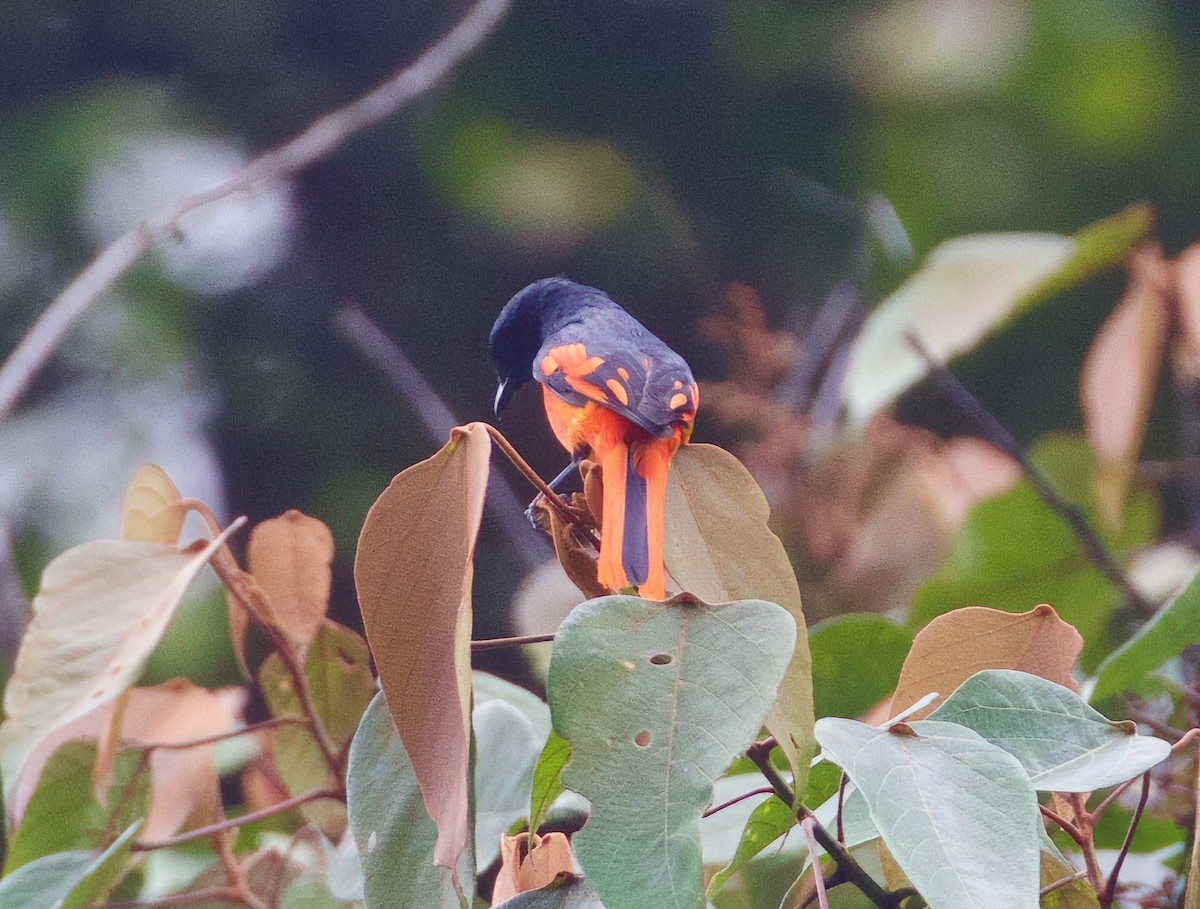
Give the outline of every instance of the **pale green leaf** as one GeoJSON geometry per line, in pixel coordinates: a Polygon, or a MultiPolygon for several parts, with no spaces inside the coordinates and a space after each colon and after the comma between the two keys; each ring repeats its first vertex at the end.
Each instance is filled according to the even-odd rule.
{"type": "Polygon", "coordinates": [[[713,782],[756,735],[790,660],[795,637],[793,619],[780,606],[760,601],[743,601],[710,607],[682,597],[662,605],[634,597],[614,596],[589,601],[576,608],[559,629],[549,672],[548,691],[555,730],[571,744],[571,758],[563,773],[563,784],[592,801],[592,817],[572,841],[579,861],[608,909],[700,909],[703,905],[699,820],[712,797],[713,782]]]}
{"type": "Polygon", "coordinates": [[[7,909],[81,909],[104,895],[120,873],[128,857],[132,841],[141,823],[135,823],[105,849],[78,850],[51,854],[26,864],[0,880],[0,905],[7,909]]]}
{"type": "Polygon", "coordinates": [[[1037,790],[1061,792],[1087,792],[1111,786],[1137,776],[1168,757],[1171,745],[1161,739],[1137,734],[1134,723],[1110,721],[1087,705],[1077,694],[1066,687],[1037,676],[1013,670],[984,670],[972,676],[930,715],[930,719],[956,723],[974,730],[987,740],[1018,758],[1037,790]]]}
{"type": "Polygon", "coordinates": [[[519,894],[501,904],[495,909],[606,909],[586,878],[573,878],[563,882],[556,882],[540,889],[519,894]]]}
{"type": "Polygon", "coordinates": [[[1034,909],[1038,906],[1039,874],[1039,821],[1035,792],[1018,760],[969,729],[950,723],[927,720],[881,729],[851,720],[826,718],[816,723],[816,736],[828,756],[845,770],[865,799],[871,818],[896,862],[933,909],[1034,909]]]}
{"type": "MultiPolygon", "coordinates": [[[[420,906],[426,909],[461,909],[451,870],[433,864],[438,831],[426,808],[412,764],[399,737],[382,692],[369,705],[351,744],[347,772],[347,804],[350,825],[363,867],[366,909],[393,909],[404,906],[420,906]]],[[[460,880],[464,893],[474,889],[471,863],[460,860],[460,880]]]]}
{"type": "Polygon", "coordinates": [[[473,726],[476,740],[475,787],[475,832],[476,866],[479,871],[487,867],[499,856],[501,835],[516,821],[527,816],[532,792],[534,769],[543,745],[529,720],[520,710],[503,700],[493,698],[473,707],[473,726]]]}
{"type": "Polygon", "coordinates": [[[682,447],[674,458],[668,488],[666,512],[665,563],[672,576],[689,592],[709,603],[758,598],[781,605],[793,618],[797,627],[796,642],[789,667],[765,723],[791,763],[796,791],[805,791],[809,761],[816,749],[812,737],[813,710],[812,667],[799,587],[790,560],[779,538],[768,528],[769,507],[765,497],[748,470],[731,454],[713,445],[694,444],[682,447]]]}
{"type": "Polygon", "coordinates": [[[136,681],[149,655],[158,644],[189,584],[241,521],[237,522],[206,546],[197,545],[181,550],[166,544],[118,540],[90,542],[74,548],[55,558],[45,569],[33,606],[33,614],[4,694],[5,721],[0,726],[0,769],[7,803],[28,756],[48,734],[115,697],[136,681]]]}
{"type": "Polygon", "coordinates": [[[1083,229],[1075,237],[1035,233],[974,234],[946,241],[932,250],[915,273],[871,312],[853,345],[841,393],[851,424],[862,427],[879,409],[886,407],[926,375],[930,366],[909,341],[910,334],[937,360],[944,363],[980,344],[1020,313],[1120,260],[1128,248],[1149,230],[1149,218],[1145,208],[1135,207],[1083,229]]]}

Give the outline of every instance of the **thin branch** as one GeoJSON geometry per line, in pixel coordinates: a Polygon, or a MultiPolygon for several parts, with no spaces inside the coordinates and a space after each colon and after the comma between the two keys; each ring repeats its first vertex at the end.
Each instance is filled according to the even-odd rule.
{"type": "Polygon", "coordinates": [[[506,648],[523,646],[533,644],[552,642],[556,638],[556,633],[539,634],[480,640],[470,641],[470,651],[474,653],[506,648]]]}
{"type": "Polygon", "coordinates": [[[479,0],[459,23],[409,65],[360,98],[315,120],[295,137],[256,158],[231,177],[208,190],[184,199],[117,238],[99,253],[41,314],[0,369],[0,419],[9,413],[19,401],[28,386],[79,318],[139,259],[153,247],[176,234],[182,217],[196,210],[229,197],[290,176],[330,154],[364,129],[380,122],[439,83],[488,37],[507,12],[511,0],[479,0]]]}
{"type": "Polygon", "coordinates": [[[140,743],[135,741],[127,743],[147,751],[164,750],[183,750],[210,745],[288,724],[300,725],[310,727],[311,723],[307,717],[293,716],[281,716],[258,722],[208,736],[177,742],[156,742],[140,743]]]}
{"type": "Polygon", "coordinates": [[[1079,871],[1066,876],[1050,883],[1042,887],[1039,891],[1039,897],[1044,897],[1051,893],[1083,878],[1086,873],[1079,871]]]}
{"type": "Polygon", "coordinates": [[[145,852],[169,848],[203,839],[207,839],[224,830],[237,828],[245,824],[256,822],[294,809],[308,803],[324,799],[340,801],[343,795],[339,789],[326,788],[307,792],[252,812],[182,833],[162,840],[136,843],[132,846],[134,852],[145,852]]]}
{"type": "Polygon", "coordinates": [[[1077,826],[1069,820],[1065,818],[1046,806],[1038,804],[1039,810],[1042,815],[1052,821],[1064,831],[1078,845],[1082,847],[1085,845],[1085,837],[1077,826]]]}
{"type": "MultiPolygon", "coordinates": [[[[366,361],[380,373],[413,410],[432,439],[439,445],[448,437],[452,429],[462,423],[400,346],[357,306],[347,305],[335,313],[333,321],[336,330],[366,361]]],[[[485,506],[506,530],[510,541],[527,568],[531,569],[542,564],[551,555],[545,550],[549,541],[545,535],[531,533],[529,524],[523,516],[524,506],[506,478],[497,473],[489,477],[489,492],[485,500],[485,506]]]]}
{"type": "Polygon", "coordinates": [[[1128,854],[1135,833],[1149,798],[1151,781],[1150,772],[1142,773],[1142,790],[1139,800],[1120,850],[1108,878],[1103,894],[1099,896],[1099,903],[1102,909],[1110,909],[1114,904],[1119,875],[1125,859],[1128,854]]]}
{"type": "Polygon", "coordinates": [[[1117,590],[1128,604],[1143,612],[1149,612],[1152,608],[1132,585],[1122,569],[1080,508],[1062,496],[1041,471],[1013,435],[958,379],[951,370],[939,361],[911,331],[907,336],[908,343],[925,361],[935,382],[943,393],[967,416],[976,424],[985,439],[998,447],[1019,463],[1024,475],[1043,503],[1069,525],[1089,560],[1117,590]]]}
{"type": "Polygon", "coordinates": [[[122,900],[103,904],[99,909],[156,909],[156,907],[171,907],[215,903],[238,903],[245,904],[239,891],[229,887],[213,887],[159,896],[151,901],[137,900],[122,900]]]}
{"type": "Polygon", "coordinates": [[[721,811],[745,800],[759,795],[768,794],[775,794],[774,788],[769,786],[759,787],[733,797],[717,805],[708,808],[702,815],[703,819],[709,817],[721,811]]]}

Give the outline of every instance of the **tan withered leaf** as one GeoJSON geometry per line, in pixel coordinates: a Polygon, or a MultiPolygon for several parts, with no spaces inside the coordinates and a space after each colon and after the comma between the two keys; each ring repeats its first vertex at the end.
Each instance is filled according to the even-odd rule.
{"type": "Polygon", "coordinates": [[[1175,261],[1176,297],[1178,304],[1182,338],[1176,368],[1182,370],[1192,378],[1200,377],[1200,243],[1194,243],[1183,250],[1175,261]]]}
{"type": "Polygon", "coordinates": [[[33,614],[5,692],[5,721],[0,726],[0,772],[3,776],[6,799],[25,762],[37,743],[56,729],[111,700],[135,682],[147,658],[156,647],[191,581],[242,520],[237,522],[205,547],[198,543],[181,551],[164,544],[123,541],[100,541],[83,544],[60,555],[47,566],[33,604],[33,614]]]}
{"type": "MultiPolygon", "coordinates": [[[[964,607],[937,617],[917,634],[902,669],[890,711],[893,716],[931,692],[937,692],[944,699],[966,679],[983,669],[1013,669],[1037,675],[1074,690],[1072,668],[1082,648],[1082,638],[1074,627],[1061,620],[1051,606],[1043,604],[1025,613],[1011,613],[979,606],[964,607]]],[[[934,709],[936,702],[910,715],[907,719],[921,719],[934,709]]]]}
{"type": "Polygon", "coordinates": [[[251,532],[247,550],[248,567],[258,586],[270,602],[275,620],[288,639],[299,648],[305,648],[321,626],[327,611],[332,577],[331,565],[334,554],[333,537],[327,526],[319,520],[293,509],[255,526],[251,532]]]}
{"type": "Polygon", "coordinates": [[[412,763],[427,809],[439,828],[434,863],[453,869],[468,839],[468,773],[471,682],[469,644],[472,625],[471,596],[474,548],[483,510],[491,446],[484,424],[476,423],[454,429],[446,446],[434,456],[399,473],[370,509],[359,539],[354,570],[364,625],[393,718],[412,763]]]}
{"type": "Polygon", "coordinates": [[[1097,458],[1096,495],[1102,517],[1111,526],[1120,527],[1127,486],[1132,480],[1149,416],[1162,362],[1170,317],[1171,269],[1162,259],[1158,247],[1142,247],[1130,262],[1129,283],[1121,300],[1099,330],[1087,353],[1081,374],[1081,400],[1087,439],[1097,458]]]}
{"type": "Polygon", "coordinates": [[[177,544],[185,515],[178,490],[162,468],[153,464],[145,464],[138,469],[127,488],[122,509],[122,538],[128,541],[169,544],[177,544]]]}
{"type": "Polygon", "coordinates": [[[741,599],[764,599],[787,609],[796,623],[796,645],[776,700],[766,719],[767,730],[776,738],[792,766],[796,788],[802,790],[815,744],[813,733],[812,666],[799,588],[789,559],[780,540],[768,527],[769,507],[763,493],[746,468],[731,454],[711,444],[684,445],[673,458],[667,497],[665,560],[670,574],[687,590],[710,604],[741,599]]]}
{"type": "MultiPolygon", "coordinates": [[[[557,559],[568,577],[586,597],[591,598],[607,595],[610,591],[598,582],[597,575],[597,555],[590,545],[580,540],[573,526],[561,518],[556,510],[542,504],[540,507],[544,512],[550,525],[550,533],[557,559]]],[[[576,503],[587,500],[577,494],[572,501],[576,503]]]]}
{"type": "Polygon", "coordinates": [[[549,885],[560,875],[573,873],[573,863],[570,842],[562,832],[552,832],[544,836],[532,835],[533,845],[525,855],[528,833],[522,833],[514,836],[502,835],[500,852],[502,864],[493,889],[491,906],[498,906],[520,893],[536,890],[549,885]]]}
{"type": "MultiPolygon", "coordinates": [[[[156,686],[128,690],[118,740],[121,746],[132,747],[182,743],[232,731],[241,724],[241,714],[247,698],[245,689],[231,688],[213,691],[199,687],[184,679],[175,679],[156,686]]],[[[151,788],[150,811],[138,836],[144,842],[172,836],[192,817],[208,824],[217,795],[218,777],[215,761],[215,744],[179,749],[155,749],[150,756],[151,788]]],[[[18,825],[26,804],[35,791],[43,766],[65,741],[96,738],[103,734],[112,720],[113,701],[109,703],[60,728],[41,741],[28,760],[13,792],[11,807],[14,825],[18,825]]]]}

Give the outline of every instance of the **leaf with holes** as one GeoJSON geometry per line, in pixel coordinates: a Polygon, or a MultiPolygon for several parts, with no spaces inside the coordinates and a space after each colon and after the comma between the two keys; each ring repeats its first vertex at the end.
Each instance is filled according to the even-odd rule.
{"type": "Polygon", "coordinates": [[[1039,898],[1039,821],[1036,793],[1018,760],[969,729],[953,723],[926,720],[882,729],[852,720],[825,718],[816,723],[817,738],[828,756],[843,769],[862,794],[871,817],[889,851],[931,909],[1037,909],[1039,898]]]}
{"type": "Polygon", "coordinates": [[[0,728],[0,766],[6,803],[28,757],[45,736],[121,693],[135,681],[162,636],[191,581],[242,521],[237,522],[206,546],[196,544],[181,551],[166,544],[123,541],[102,541],[83,544],[58,556],[46,568],[33,606],[34,616],[26,632],[3,698],[6,718],[0,728]]]}
{"type": "Polygon", "coordinates": [[[469,807],[471,590],[474,549],[482,515],[489,471],[490,441],[485,424],[475,423],[454,429],[449,442],[436,455],[399,473],[370,509],[359,539],[354,572],[367,637],[398,729],[439,832],[437,862],[453,869],[469,841],[469,807]]]}
{"type": "MultiPolygon", "coordinates": [[[[451,870],[433,864],[438,829],[427,811],[411,761],[398,734],[383,693],[378,694],[368,707],[351,744],[347,769],[347,809],[364,876],[366,909],[394,909],[399,906],[419,906],[431,909],[461,909],[451,870]]],[[[459,878],[465,893],[474,890],[471,862],[461,861],[459,878]]]]}
{"type": "Polygon", "coordinates": [[[1037,676],[1010,670],[988,670],[977,673],[961,685],[929,717],[969,727],[986,739],[1016,757],[1025,768],[1035,788],[1044,791],[1084,793],[1111,786],[1137,776],[1164,760],[1170,754],[1170,745],[1161,739],[1139,735],[1133,722],[1112,722],[1087,705],[1074,691],[1037,676]]]}
{"type": "Polygon", "coordinates": [[[742,599],[760,599],[779,604],[793,617],[796,627],[796,641],[789,667],[764,723],[788,757],[797,790],[804,791],[811,757],[815,750],[812,736],[813,712],[812,666],[799,588],[789,558],[779,538],[768,528],[769,505],[751,474],[733,455],[713,445],[694,444],[682,447],[674,459],[667,494],[665,553],[666,567],[683,588],[706,602],[724,602],[742,599]]]}
{"type": "Polygon", "coordinates": [[[562,775],[564,785],[592,801],[592,817],[574,839],[577,859],[608,909],[637,909],[649,905],[671,909],[700,909],[703,905],[699,820],[712,797],[714,781],[757,734],[789,662],[795,637],[794,621],[783,608],[763,601],[742,601],[710,607],[683,596],[659,605],[636,597],[614,596],[589,601],[576,608],[559,629],[549,671],[548,693],[555,730],[571,744],[571,757],[562,775]]]}

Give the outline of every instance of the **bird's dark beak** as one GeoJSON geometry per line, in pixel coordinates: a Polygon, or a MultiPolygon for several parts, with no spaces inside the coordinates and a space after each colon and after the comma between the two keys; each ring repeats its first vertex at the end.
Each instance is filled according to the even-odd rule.
{"type": "Polygon", "coordinates": [[[509,380],[504,380],[499,383],[494,402],[494,411],[497,416],[501,411],[507,403],[510,396],[509,384],[509,380]]]}

